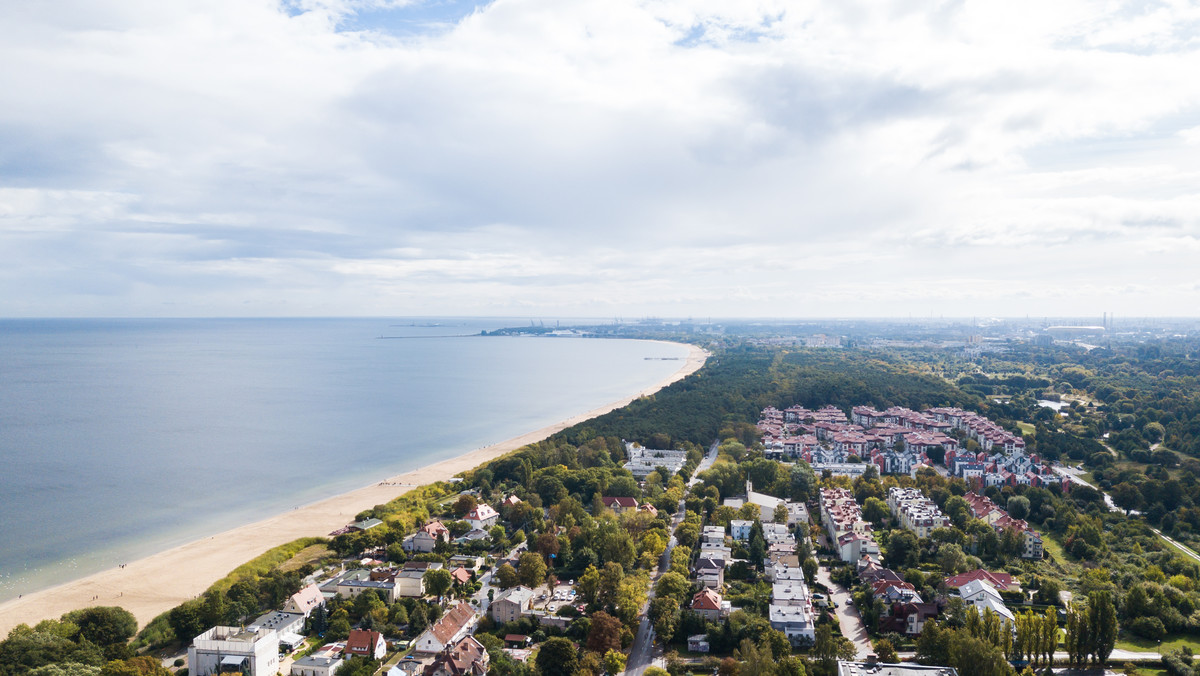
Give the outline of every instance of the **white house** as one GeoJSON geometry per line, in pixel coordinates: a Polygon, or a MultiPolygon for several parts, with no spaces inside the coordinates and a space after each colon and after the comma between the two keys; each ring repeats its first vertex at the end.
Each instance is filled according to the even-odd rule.
{"type": "Polygon", "coordinates": [[[430,654],[439,653],[468,634],[477,622],[477,616],[470,606],[464,603],[459,603],[448,611],[434,624],[425,630],[414,642],[414,649],[417,653],[430,654]]]}
{"type": "Polygon", "coordinates": [[[279,639],[276,631],[269,629],[249,630],[236,627],[217,626],[196,637],[188,649],[188,662],[190,673],[199,676],[207,676],[233,670],[255,676],[275,676],[279,665],[279,639]]]}
{"type": "Polygon", "coordinates": [[[484,503],[480,503],[469,513],[463,519],[472,529],[485,530],[485,531],[496,524],[499,518],[498,512],[488,504],[484,503]]]}

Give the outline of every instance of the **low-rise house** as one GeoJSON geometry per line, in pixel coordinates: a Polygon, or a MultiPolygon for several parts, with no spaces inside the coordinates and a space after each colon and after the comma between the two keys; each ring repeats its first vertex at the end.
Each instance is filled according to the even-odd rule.
{"type": "Polygon", "coordinates": [[[919,636],[926,622],[937,617],[939,613],[939,606],[935,603],[902,603],[892,605],[889,616],[880,618],[880,631],[900,633],[912,637],[919,636]]]}
{"type": "Polygon", "coordinates": [[[368,590],[375,591],[388,603],[394,603],[399,597],[396,582],[381,581],[366,579],[351,579],[341,580],[337,585],[337,593],[346,598],[354,598],[368,590]]]}
{"type": "Polygon", "coordinates": [[[772,603],[785,606],[794,605],[811,607],[811,596],[808,588],[803,580],[781,580],[773,583],[772,588],[772,603]]]}
{"type": "Polygon", "coordinates": [[[316,607],[325,605],[325,600],[320,588],[315,584],[309,584],[291,596],[285,604],[282,612],[302,614],[306,619],[316,607]]]}
{"type": "Polygon", "coordinates": [[[233,671],[253,676],[275,676],[279,665],[279,646],[278,633],[269,629],[250,630],[237,627],[216,626],[195,637],[188,649],[188,662],[192,675],[205,676],[233,671]]]}
{"type": "Polygon", "coordinates": [[[535,590],[522,586],[516,586],[503,591],[496,595],[489,607],[489,613],[494,621],[501,624],[515,621],[532,608],[532,602],[535,596],[535,590]]]}
{"type": "Polygon", "coordinates": [[[418,598],[423,597],[425,592],[424,581],[424,575],[425,571],[416,569],[407,570],[403,569],[396,574],[394,581],[397,597],[418,598]]]}
{"type": "Polygon", "coordinates": [[[769,604],[769,619],[771,627],[784,633],[793,645],[811,645],[815,640],[815,616],[811,606],[769,604]]]}
{"type": "Polygon", "coordinates": [[[463,519],[471,528],[485,531],[496,524],[499,518],[498,512],[488,504],[484,503],[480,503],[470,512],[463,519]]]}
{"type": "Polygon", "coordinates": [[[637,509],[640,512],[644,512],[650,514],[652,518],[657,517],[658,513],[658,509],[653,505],[647,502],[639,505],[637,509]]]}
{"type": "Polygon", "coordinates": [[[688,637],[688,651],[695,653],[708,653],[710,650],[710,644],[708,643],[706,634],[696,634],[688,637]]]}
{"type": "Polygon", "coordinates": [[[698,615],[716,623],[729,614],[730,604],[722,599],[721,595],[714,590],[705,588],[694,595],[691,605],[691,610],[698,615]]]}
{"type": "Polygon", "coordinates": [[[840,559],[846,562],[853,562],[861,560],[864,556],[878,558],[880,554],[879,548],[873,537],[850,531],[840,536],[837,540],[837,547],[840,559]]]}
{"type": "Polygon", "coordinates": [[[752,527],[754,522],[749,520],[736,519],[730,521],[730,532],[734,540],[743,541],[750,541],[752,527]]]}
{"type": "Polygon", "coordinates": [[[428,628],[414,641],[414,649],[416,653],[433,654],[441,652],[468,634],[477,622],[477,617],[473,610],[466,603],[459,603],[452,607],[435,623],[428,628]]]}
{"type": "Polygon", "coordinates": [[[701,542],[711,544],[724,546],[726,534],[724,529],[719,526],[703,526],[701,534],[701,542]]]}
{"type": "Polygon", "coordinates": [[[605,507],[617,514],[638,510],[638,502],[635,498],[629,497],[602,497],[602,502],[605,507]]]}
{"type": "Polygon", "coordinates": [[[945,578],[944,583],[947,589],[957,589],[972,581],[979,580],[986,581],[998,590],[1015,591],[1020,591],[1021,587],[1019,583],[1011,574],[999,572],[991,572],[979,569],[945,578]]]}
{"type": "Polygon", "coordinates": [[[699,558],[708,558],[722,561],[725,566],[733,560],[731,547],[722,546],[702,543],[700,549],[699,558]]]}
{"type": "Polygon", "coordinates": [[[485,562],[484,558],[480,556],[465,554],[459,554],[450,557],[449,564],[456,567],[463,567],[472,570],[477,570],[483,566],[485,562]]]}
{"type": "Polygon", "coordinates": [[[303,633],[305,618],[302,614],[273,611],[261,616],[247,626],[247,630],[267,629],[276,631],[282,636],[288,634],[293,635],[303,633]]]}
{"type": "Polygon", "coordinates": [[[359,629],[354,629],[350,633],[343,651],[343,657],[357,657],[376,660],[382,659],[386,652],[386,643],[381,633],[375,631],[359,629]]]}
{"type": "Polygon", "coordinates": [[[998,615],[1004,620],[1015,623],[1015,618],[1012,612],[1006,607],[1000,594],[991,584],[982,580],[972,580],[959,588],[959,594],[965,602],[976,607],[981,614],[989,610],[998,615]]]}
{"type": "Polygon", "coordinates": [[[434,551],[438,542],[450,542],[450,530],[440,521],[431,521],[423,526],[415,533],[404,540],[402,546],[405,551],[426,553],[434,551]]]}
{"type": "Polygon", "coordinates": [[[487,651],[481,643],[472,636],[466,636],[447,648],[436,656],[433,661],[423,670],[423,676],[483,676],[487,673],[489,666],[489,656],[487,651]]]}
{"type": "Polygon", "coordinates": [[[694,567],[696,581],[701,587],[712,589],[719,591],[723,588],[724,582],[724,571],[725,567],[723,559],[709,558],[702,557],[698,559],[694,567]]]}
{"type": "Polygon", "coordinates": [[[335,654],[313,654],[294,661],[290,670],[290,676],[334,676],[343,663],[342,656],[335,654]]]}
{"type": "Polygon", "coordinates": [[[383,521],[376,518],[368,518],[363,520],[354,522],[348,525],[347,527],[350,532],[359,532],[368,530],[383,525],[383,521]]]}
{"type": "Polygon", "coordinates": [[[471,572],[460,566],[450,572],[453,583],[460,585],[470,582],[472,578],[471,572]]]}
{"type": "Polygon", "coordinates": [[[911,663],[893,664],[870,662],[851,662],[839,660],[837,676],[958,676],[957,672],[953,667],[937,666],[924,666],[911,663]]]}

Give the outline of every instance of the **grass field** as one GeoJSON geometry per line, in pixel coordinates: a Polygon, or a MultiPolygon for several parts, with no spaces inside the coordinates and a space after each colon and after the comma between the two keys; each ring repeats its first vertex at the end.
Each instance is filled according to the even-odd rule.
{"type": "Polygon", "coordinates": [[[1145,639],[1123,633],[1114,646],[1119,649],[1142,652],[1158,652],[1162,654],[1186,646],[1194,653],[1200,651],[1200,641],[1197,637],[1179,634],[1170,634],[1163,638],[1161,642],[1145,639]]]}
{"type": "Polygon", "coordinates": [[[1036,427],[1032,424],[1024,422],[1018,422],[1016,423],[1020,430],[1022,434],[1032,436],[1036,435],[1035,434],[1036,427]]]}
{"type": "Polygon", "coordinates": [[[280,565],[279,569],[284,572],[298,569],[309,563],[315,564],[323,559],[336,555],[335,553],[324,544],[316,544],[305,548],[292,557],[292,558],[280,565]]]}

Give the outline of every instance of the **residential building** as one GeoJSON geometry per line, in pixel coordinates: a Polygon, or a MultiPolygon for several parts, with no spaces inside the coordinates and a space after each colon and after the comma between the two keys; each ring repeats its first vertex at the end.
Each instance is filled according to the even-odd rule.
{"type": "Polygon", "coordinates": [[[972,580],[959,588],[959,594],[966,603],[973,605],[982,613],[989,610],[998,615],[1003,619],[1015,623],[1015,618],[1012,612],[1006,607],[999,592],[990,584],[983,580],[972,580]]]}
{"type": "Polygon", "coordinates": [[[307,656],[294,661],[290,670],[290,676],[334,676],[343,663],[343,659],[340,654],[326,653],[320,653],[307,656]]]}
{"type": "Polygon", "coordinates": [[[708,643],[706,634],[700,634],[696,635],[688,636],[688,651],[695,653],[708,653],[710,649],[710,644],[708,643]]]}
{"type": "Polygon", "coordinates": [[[950,523],[949,518],[942,514],[940,510],[934,502],[925,497],[919,489],[911,488],[891,487],[888,492],[887,503],[892,512],[898,519],[901,526],[917,534],[918,538],[927,538],[933,530],[949,527],[950,523]]]}
{"type": "Polygon", "coordinates": [[[381,659],[386,653],[386,644],[381,632],[359,629],[353,629],[346,641],[346,645],[343,651],[343,657],[357,657],[376,660],[381,659]]]}
{"type": "Polygon", "coordinates": [[[249,630],[236,627],[216,626],[195,637],[188,649],[188,663],[191,673],[197,676],[208,676],[229,671],[237,671],[250,676],[275,676],[279,665],[279,644],[278,633],[270,629],[249,630]]]}
{"type": "Polygon", "coordinates": [[[325,601],[324,597],[319,587],[315,584],[309,584],[291,596],[285,604],[282,612],[302,614],[306,619],[316,607],[325,605],[325,601]]]}
{"type": "Polygon", "coordinates": [[[852,662],[839,660],[837,676],[958,676],[957,672],[953,667],[935,666],[925,666],[912,663],[894,664],[871,662],[852,662]]]}
{"type": "Polygon", "coordinates": [[[532,608],[532,602],[535,596],[535,590],[522,586],[516,586],[503,591],[496,595],[490,605],[488,611],[494,621],[501,624],[515,621],[532,608]]]}
{"type": "Polygon", "coordinates": [[[705,588],[694,595],[691,604],[691,610],[702,617],[716,623],[729,614],[730,603],[723,600],[720,594],[711,589],[705,588]]]}
{"type": "Polygon", "coordinates": [[[356,579],[350,578],[338,582],[336,589],[338,594],[346,598],[354,598],[366,591],[371,590],[377,592],[387,604],[394,603],[399,597],[396,582],[365,579],[356,579]]]}
{"type": "Polygon", "coordinates": [[[769,605],[769,619],[771,627],[784,633],[794,645],[811,645],[815,640],[815,616],[811,605],[781,605],[773,603],[769,605]]]}
{"type": "Polygon", "coordinates": [[[944,583],[947,589],[957,589],[971,581],[980,580],[987,582],[998,590],[1020,591],[1021,587],[1018,581],[1010,573],[991,572],[980,569],[944,578],[944,583]]]}
{"type": "Polygon", "coordinates": [[[473,610],[466,603],[459,603],[443,614],[439,620],[428,628],[413,642],[414,649],[416,653],[433,654],[439,653],[468,634],[477,622],[477,617],[473,610]]]}
{"type": "Polygon", "coordinates": [[[602,502],[605,507],[617,514],[632,511],[636,511],[638,507],[638,501],[631,497],[603,497],[602,502]]]}
{"type": "Polygon", "coordinates": [[[484,503],[480,503],[470,512],[463,519],[471,528],[485,531],[498,522],[499,518],[498,512],[488,504],[484,503]]]}
{"type": "Polygon", "coordinates": [[[752,527],[754,522],[749,520],[734,519],[730,521],[730,533],[734,540],[743,541],[749,541],[751,534],[752,527]]]}
{"type": "Polygon", "coordinates": [[[687,461],[687,452],[678,450],[646,449],[638,444],[626,442],[626,453],[629,460],[622,466],[631,473],[635,479],[642,481],[651,473],[662,467],[668,472],[668,477],[679,472],[687,461]]]}
{"type": "Polygon", "coordinates": [[[450,542],[450,533],[447,527],[440,521],[432,521],[419,528],[415,533],[404,540],[402,545],[405,551],[426,553],[434,551],[438,542],[450,542]]]}
{"type": "Polygon", "coordinates": [[[436,656],[432,663],[425,667],[422,676],[483,676],[487,674],[490,662],[488,652],[480,642],[472,636],[466,636],[447,648],[436,656]]]}

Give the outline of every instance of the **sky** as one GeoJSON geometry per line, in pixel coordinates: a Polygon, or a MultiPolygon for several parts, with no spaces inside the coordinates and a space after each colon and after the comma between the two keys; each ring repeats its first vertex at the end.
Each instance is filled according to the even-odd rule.
{"type": "Polygon", "coordinates": [[[0,3],[0,316],[420,316],[749,317],[1198,315],[1200,300],[1200,5],[1188,1],[654,0],[54,0],[0,3]]]}

